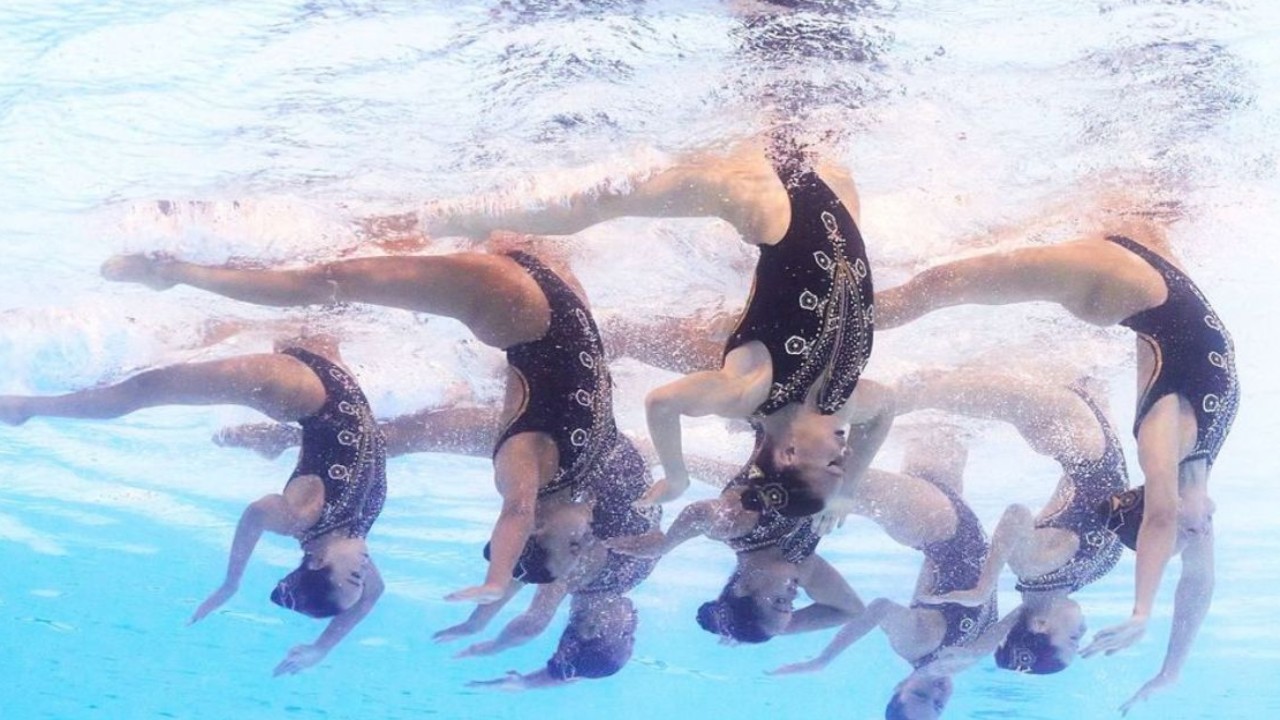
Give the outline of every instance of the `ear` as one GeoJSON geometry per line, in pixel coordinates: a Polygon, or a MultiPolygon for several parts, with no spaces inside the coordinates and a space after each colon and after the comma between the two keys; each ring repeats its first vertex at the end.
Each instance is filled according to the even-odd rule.
{"type": "Polygon", "coordinates": [[[1047,632],[1049,629],[1049,623],[1045,617],[1038,614],[1029,621],[1028,626],[1032,631],[1040,633],[1047,632]]]}
{"type": "Polygon", "coordinates": [[[788,467],[795,464],[797,456],[797,449],[795,445],[790,444],[777,448],[774,452],[774,458],[775,464],[779,467],[788,467]]]}

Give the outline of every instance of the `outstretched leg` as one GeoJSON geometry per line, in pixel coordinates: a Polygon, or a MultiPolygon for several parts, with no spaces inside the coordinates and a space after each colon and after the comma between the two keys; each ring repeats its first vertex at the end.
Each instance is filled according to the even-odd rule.
{"type": "Polygon", "coordinates": [[[117,384],[58,396],[0,396],[0,420],[15,426],[34,416],[49,416],[94,419],[116,418],[144,408],[165,405],[198,405],[233,404],[251,407],[279,420],[294,420],[318,410],[325,400],[324,386],[312,371],[299,361],[284,355],[251,355],[217,361],[179,365],[147,371],[117,384]]]}
{"type": "Polygon", "coordinates": [[[478,253],[461,253],[447,256],[366,258],[328,263],[297,270],[263,270],[197,265],[158,255],[131,255],[114,257],[102,266],[102,274],[109,280],[141,283],[160,290],[181,283],[241,301],[270,306],[292,306],[346,302],[360,302],[452,317],[468,325],[480,341],[501,348],[539,337],[546,332],[549,312],[546,300],[534,281],[508,258],[478,253]]]}

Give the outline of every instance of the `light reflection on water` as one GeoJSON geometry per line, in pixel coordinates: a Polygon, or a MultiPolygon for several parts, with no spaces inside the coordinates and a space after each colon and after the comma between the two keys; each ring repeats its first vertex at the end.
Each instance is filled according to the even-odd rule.
{"type": "MultiPolygon", "coordinates": [[[[1246,401],[1213,480],[1220,528],[1219,595],[1180,687],[1138,710],[1154,718],[1280,713],[1272,677],[1277,544],[1272,520],[1276,385],[1262,369],[1268,355],[1267,310],[1280,304],[1270,273],[1279,268],[1265,231],[1276,224],[1277,17],[1265,3],[1118,1],[1087,3],[802,3],[798,13],[755,2],[500,2],[467,4],[298,3],[30,4],[0,8],[0,222],[9,256],[0,273],[0,389],[55,392],[159,363],[206,356],[193,338],[208,315],[261,319],[269,314],[181,291],[158,298],[97,281],[97,263],[119,249],[169,249],[197,259],[315,257],[356,243],[351,217],[524,181],[531,172],[579,170],[566,187],[651,167],[672,152],[742,136],[770,117],[801,117],[855,168],[877,281],[891,284],[957,250],[956,240],[1023,217],[1033,206],[1061,205],[1069,216],[1071,192],[1100,178],[1114,186],[1139,182],[1183,216],[1172,238],[1236,335],[1246,401]],[[220,202],[167,224],[149,201],[189,198],[220,202]]],[[[311,626],[270,614],[265,591],[297,554],[273,544],[217,625],[181,626],[218,572],[238,509],[288,474],[288,457],[271,463],[208,445],[212,432],[246,413],[162,411],[111,424],[36,423],[0,436],[8,478],[0,484],[0,553],[22,573],[0,589],[0,621],[24,662],[0,698],[21,717],[142,716],[212,717],[349,716],[366,703],[381,716],[520,717],[555,706],[575,715],[634,717],[828,712],[835,703],[853,717],[875,717],[903,669],[874,637],[819,678],[761,679],[759,671],[812,653],[818,638],[784,638],[761,648],[720,649],[692,625],[693,607],[719,589],[729,559],[701,544],[667,560],[637,596],[644,618],[634,664],[614,681],[513,698],[463,689],[462,682],[545,662],[545,643],[494,661],[453,661],[428,635],[463,614],[437,598],[470,582],[495,501],[485,462],[450,457],[413,457],[393,463],[392,500],[374,535],[391,590],[385,604],[325,666],[288,682],[271,682],[268,669],[311,626]]],[[[739,303],[747,284],[723,258],[742,251],[719,225],[619,222],[579,239],[584,281],[598,306],[680,314],[724,295],[739,303]]],[[[890,378],[915,367],[998,353],[1024,358],[1050,353],[1110,375],[1118,425],[1127,427],[1129,340],[1122,333],[1089,332],[1042,308],[977,309],[931,319],[879,339],[871,374],[890,378]]],[[[382,413],[414,410],[459,381],[492,400],[494,360],[469,348],[457,326],[370,311],[337,319],[357,334],[350,349],[382,413]],[[371,323],[388,323],[392,333],[360,332],[371,323]]],[[[1056,678],[1025,678],[983,667],[961,678],[949,717],[1103,717],[1157,667],[1167,632],[1167,608],[1142,646],[1121,656],[1083,662],[1056,678]]],[[[1011,434],[994,431],[974,448],[967,493],[989,527],[1010,499],[1036,503],[1053,481],[1011,434]]],[[[904,597],[919,560],[859,522],[824,546],[864,597],[904,597]]],[[[1110,577],[1081,594],[1095,630],[1127,614],[1133,561],[1128,557],[1110,577]]],[[[639,396],[662,375],[627,365],[619,371],[624,426],[639,430],[639,396]]],[[[738,452],[717,426],[692,431],[728,457],[738,452]]],[[[262,337],[215,348],[216,353],[261,350],[262,337]]],[[[902,449],[892,440],[881,464],[893,468],[902,449]]]]}

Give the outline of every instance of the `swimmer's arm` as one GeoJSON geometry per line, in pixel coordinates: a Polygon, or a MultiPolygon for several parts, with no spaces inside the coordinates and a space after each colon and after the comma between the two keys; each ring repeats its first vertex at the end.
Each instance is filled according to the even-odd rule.
{"type": "Polygon", "coordinates": [[[1214,539],[1211,527],[1207,532],[1195,535],[1181,553],[1182,569],[1175,595],[1171,633],[1165,659],[1160,674],[1172,681],[1177,679],[1195,638],[1211,604],[1215,584],[1214,539]]]}
{"type": "Polygon", "coordinates": [[[475,644],[459,653],[458,657],[480,656],[494,654],[526,643],[538,636],[545,630],[554,616],[557,609],[567,595],[567,584],[561,581],[538,585],[536,593],[527,610],[511,620],[493,640],[475,644]]]}
{"type": "Polygon", "coordinates": [[[725,215],[725,200],[718,184],[709,180],[707,174],[693,167],[678,166],[637,182],[634,187],[625,192],[609,189],[579,192],[559,201],[546,202],[541,208],[515,207],[512,200],[505,198],[483,198],[430,204],[423,212],[423,224],[428,234],[436,236],[464,235],[478,237],[499,230],[550,235],[569,235],[605,221],[626,216],[651,217],[697,217],[725,215]]]}
{"type": "Polygon", "coordinates": [[[505,676],[489,680],[468,682],[469,687],[490,687],[494,689],[511,690],[537,689],[560,686],[569,682],[551,676],[545,667],[535,672],[523,675],[516,671],[509,671],[505,676]]]}
{"type": "Polygon", "coordinates": [[[484,584],[447,595],[445,599],[451,601],[491,602],[502,597],[513,580],[512,574],[525,545],[534,529],[537,490],[540,485],[539,470],[536,462],[530,460],[527,432],[508,440],[495,458],[495,484],[503,500],[502,507],[491,536],[491,553],[484,584]]]}
{"type": "Polygon", "coordinates": [[[679,545],[693,538],[710,533],[720,506],[719,499],[710,499],[692,503],[686,506],[672,523],[665,534],[657,530],[640,535],[618,537],[606,541],[606,545],[615,552],[636,557],[659,558],[675,549],[679,545]]]}
{"type": "Polygon", "coordinates": [[[249,560],[264,531],[288,534],[297,522],[297,517],[284,496],[280,494],[270,494],[250,504],[244,511],[239,521],[230,551],[226,575],[223,583],[196,610],[189,622],[198,622],[233,596],[237,590],[249,560]]]}
{"type": "Polygon", "coordinates": [[[437,632],[433,634],[433,639],[438,642],[445,642],[477,633],[485,629],[490,621],[526,586],[523,582],[513,581],[508,587],[506,592],[501,598],[489,603],[478,604],[469,617],[463,622],[437,632]]]}
{"type": "Polygon", "coordinates": [[[771,672],[771,674],[786,674],[817,671],[824,668],[850,646],[862,638],[873,629],[884,624],[906,619],[911,613],[910,609],[883,598],[878,598],[867,605],[866,610],[848,622],[844,626],[818,656],[808,661],[783,666],[771,672]]]}
{"type": "Polygon", "coordinates": [[[386,438],[387,455],[391,457],[420,452],[440,452],[476,456],[490,456],[498,433],[499,415],[492,409],[467,407],[425,410],[393,418],[378,424],[386,438]]]}
{"type": "Polygon", "coordinates": [[[357,602],[334,617],[313,644],[295,646],[275,669],[272,675],[294,674],[319,662],[367,616],[385,590],[385,584],[373,562],[369,561],[365,577],[363,591],[357,602]]]}
{"type": "Polygon", "coordinates": [[[892,427],[896,415],[894,394],[887,386],[867,379],[860,379],[851,400],[852,413],[848,419],[851,424],[846,441],[848,451],[842,487],[854,487],[862,480],[892,427]]]}
{"type": "MultiPolygon", "coordinates": [[[[738,465],[703,456],[690,455],[685,458],[690,473],[697,476],[703,482],[717,488],[723,488],[742,468],[738,465]]],[[[661,465],[653,445],[647,438],[628,434],[628,438],[632,441],[644,459],[647,466],[652,467],[661,465]]]]}
{"type": "Polygon", "coordinates": [[[867,610],[857,594],[844,578],[829,562],[817,555],[812,555],[806,561],[801,586],[813,601],[810,605],[795,612],[782,634],[794,634],[828,628],[846,623],[867,610]]]}
{"type": "Polygon", "coordinates": [[[645,404],[648,429],[656,452],[664,470],[668,491],[658,502],[664,502],[680,496],[688,485],[689,473],[683,454],[681,420],[682,416],[697,417],[715,415],[726,417],[746,417],[753,409],[745,399],[753,384],[749,378],[720,370],[694,373],[655,389],[647,395],[645,404]]]}

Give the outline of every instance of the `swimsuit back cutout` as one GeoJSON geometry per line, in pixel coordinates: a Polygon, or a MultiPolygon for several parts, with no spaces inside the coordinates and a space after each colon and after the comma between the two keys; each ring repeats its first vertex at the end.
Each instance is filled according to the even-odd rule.
{"type": "Polygon", "coordinates": [[[1124,548],[1115,533],[1107,527],[1107,517],[1099,513],[1097,508],[1108,501],[1112,495],[1127,490],[1128,478],[1123,453],[1113,428],[1101,410],[1081,388],[1074,385],[1070,387],[1090,408],[1105,436],[1105,447],[1101,458],[1063,466],[1069,482],[1061,484],[1057,490],[1059,510],[1036,521],[1035,528],[1056,528],[1070,531],[1079,537],[1077,552],[1063,565],[1038,577],[1019,580],[1016,587],[1019,592],[1063,590],[1074,592],[1106,575],[1117,563],[1124,548]]]}
{"type": "Polygon", "coordinates": [[[792,402],[802,402],[813,385],[820,383],[816,406],[824,414],[833,414],[848,400],[871,353],[873,336],[873,297],[872,280],[863,239],[853,219],[836,194],[809,168],[803,168],[796,162],[774,168],[785,186],[791,209],[790,227],[779,243],[761,247],[749,302],[726,346],[725,354],[750,341],[759,341],[766,346],[772,361],[773,381],[768,398],[754,413],[767,416],[792,402]]]}
{"type": "MultiPolygon", "coordinates": [[[[633,503],[644,495],[650,484],[650,477],[646,463],[629,439],[619,434],[615,449],[609,453],[599,472],[593,473],[589,482],[594,489],[594,503],[591,527],[594,536],[601,541],[619,537],[640,535],[659,529],[662,514],[661,506],[655,505],[639,509],[633,507],[633,503]]],[[[657,563],[657,558],[638,558],[609,550],[603,567],[583,586],[574,592],[625,594],[638,585],[650,574],[657,563]]]]}
{"type": "MultiPolygon", "coordinates": [[[[979,581],[983,564],[989,551],[989,545],[985,531],[971,508],[951,488],[928,477],[920,476],[943,493],[952,504],[957,517],[956,531],[950,538],[918,548],[932,563],[933,575],[928,585],[928,594],[934,595],[975,587],[979,581]]],[[[927,608],[941,613],[945,622],[945,634],[939,646],[925,655],[912,661],[913,667],[919,668],[933,661],[944,648],[967,645],[979,637],[997,618],[997,598],[994,589],[989,600],[981,606],[968,607],[953,603],[932,604],[913,602],[911,608],[927,608]]]]}
{"type": "Polygon", "coordinates": [[[612,384],[600,334],[587,308],[565,281],[531,255],[520,251],[507,254],[529,273],[545,295],[551,310],[548,332],[539,339],[509,347],[506,352],[509,365],[523,378],[526,394],[524,405],[500,434],[494,449],[495,455],[507,439],[523,432],[541,432],[551,436],[557,447],[559,459],[557,475],[537,493],[542,497],[571,486],[584,491],[587,472],[603,460],[605,454],[616,447],[617,433],[612,406],[612,384]]]}
{"type": "MultiPolygon", "coordinates": [[[[814,554],[821,538],[814,529],[812,516],[788,517],[771,508],[759,510],[757,523],[748,533],[725,540],[726,544],[737,553],[753,552],[773,547],[778,548],[786,561],[798,565],[814,554]]],[[[746,488],[761,476],[760,470],[753,464],[744,469],[726,487],[725,492],[746,488]]]]}
{"type": "Polygon", "coordinates": [[[1127,237],[1108,235],[1107,240],[1123,247],[1143,259],[1163,277],[1167,290],[1167,299],[1162,305],[1138,312],[1120,323],[1136,332],[1150,347],[1156,358],[1156,372],[1139,400],[1134,426],[1135,437],[1144,418],[1157,401],[1170,394],[1180,395],[1190,402],[1197,419],[1197,442],[1183,463],[1202,458],[1212,465],[1229,431],[1238,407],[1239,387],[1234,358],[1234,346],[1230,335],[1199,289],[1186,274],[1156,253],[1127,237]]]}
{"type": "Polygon", "coordinates": [[[301,544],[338,529],[345,529],[348,537],[364,538],[381,512],[386,496],[385,441],[362,391],[349,373],[331,361],[300,348],[288,348],[281,352],[306,364],[321,381],[325,390],[325,402],[318,411],[300,421],[302,436],[299,459],[291,478],[306,475],[317,475],[324,484],[325,497],[320,519],[297,538],[301,544]]]}

